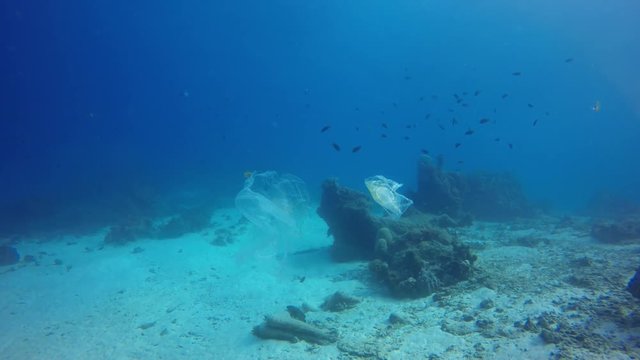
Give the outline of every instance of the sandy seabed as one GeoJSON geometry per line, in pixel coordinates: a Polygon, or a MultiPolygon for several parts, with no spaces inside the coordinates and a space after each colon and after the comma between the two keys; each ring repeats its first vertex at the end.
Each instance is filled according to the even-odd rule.
{"type": "Polygon", "coordinates": [[[233,244],[222,246],[211,245],[216,230],[232,228],[241,215],[231,208],[216,211],[211,222],[218,224],[207,231],[169,240],[140,240],[120,247],[103,245],[104,232],[92,236],[35,239],[15,245],[22,256],[33,255],[36,261],[0,268],[0,357],[4,359],[410,359],[452,359],[475,358],[500,359],[640,359],[640,302],[625,292],[625,285],[639,263],[640,245],[605,245],[591,239],[584,219],[564,220],[548,217],[505,224],[476,222],[472,227],[454,230],[462,241],[470,245],[478,257],[473,278],[423,299],[399,300],[391,298],[384,287],[371,279],[366,262],[332,263],[326,248],[332,243],[323,220],[314,216],[305,223],[302,237],[286,247],[289,251],[315,250],[285,257],[275,256],[269,247],[252,243],[255,233],[249,229],[236,233],[233,244]],[[307,304],[318,308],[326,297],[339,290],[363,300],[354,308],[336,313],[319,310],[307,313],[307,322],[338,332],[338,342],[328,345],[258,339],[250,332],[266,315],[282,311],[289,305],[307,304]],[[391,324],[388,319],[392,313],[406,320],[406,324],[391,324]]]}

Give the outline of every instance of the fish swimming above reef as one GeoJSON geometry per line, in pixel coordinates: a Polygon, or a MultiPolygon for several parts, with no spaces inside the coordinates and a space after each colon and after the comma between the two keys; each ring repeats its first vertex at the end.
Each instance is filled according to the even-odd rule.
{"type": "Polygon", "coordinates": [[[454,146],[455,148],[459,148],[461,145],[461,143],[455,143],[454,146]]]}
{"type": "Polygon", "coordinates": [[[430,118],[431,114],[429,113],[425,115],[425,120],[428,120],[430,118]]]}
{"type": "Polygon", "coordinates": [[[566,60],[565,58],[565,63],[568,63],[573,62],[573,58],[567,58],[566,60]]]}
{"type": "Polygon", "coordinates": [[[321,128],[320,132],[323,133],[329,130],[332,127],[329,125],[325,125],[325,126],[321,128]]]}
{"type": "Polygon", "coordinates": [[[476,90],[474,93],[474,96],[478,96],[481,92],[480,90],[476,90]]]}
{"type": "Polygon", "coordinates": [[[599,100],[597,100],[592,107],[592,110],[595,112],[600,112],[601,110],[601,105],[599,100]]]}
{"type": "Polygon", "coordinates": [[[529,103],[527,104],[529,108],[533,108],[535,106],[533,104],[529,103]]]}
{"type": "Polygon", "coordinates": [[[359,145],[352,148],[352,153],[356,153],[360,151],[362,147],[362,146],[359,145]]]}
{"type": "Polygon", "coordinates": [[[332,143],[332,147],[335,148],[333,149],[339,152],[341,149],[341,147],[336,143],[332,143]]]}
{"type": "Polygon", "coordinates": [[[490,119],[488,118],[481,118],[479,121],[480,124],[486,124],[490,122],[490,119]]]}
{"type": "Polygon", "coordinates": [[[538,119],[535,119],[533,123],[534,128],[537,124],[538,122],[538,119]]]}
{"type": "Polygon", "coordinates": [[[388,125],[386,123],[382,123],[381,126],[386,129],[388,129],[388,125]]]}
{"type": "Polygon", "coordinates": [[[521,74],[521,72],[513,72],[512,75],[515,76],[520,76],[521,74]]]}
{"type": "Polygon", "coordinates": [[[512,143],[508,143],[509,148],[512,149],[513,149],[513,144],[512,143]]]}
{"type": "Polygon", "coordinates": [[[474,134],[474,130],[470,129],[469,129],[463,134],[466,135],[472,135],[474,134]]]}
{"type": "Polygon", "coordinates": [[[421,154],[426,155],[430,154],[429,153],[429,151],[425,149],[422,149],[420,150],[421,154]]]}
{"type": "Polygon", "coordinates": [[[504,99],[506,99],[509,95],[507,93],[503,93],[505,94],[502,94],[501,98],[504,99]]]}

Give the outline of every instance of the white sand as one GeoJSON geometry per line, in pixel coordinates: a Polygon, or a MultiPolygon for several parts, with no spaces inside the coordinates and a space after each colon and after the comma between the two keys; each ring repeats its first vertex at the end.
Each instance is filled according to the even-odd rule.
{"type": "MultiPolygon", "coordinates": [[[[31,242],[16,245],[21,255],[37,255],[39,263],[0,268],[0,357],[7,359],[297,359],[305,358],[324,359],[376,358],[385,359],[424,359],[434,354],[443,360],[470,357],[547,359],[559,349],[554,344],[545,344],[536,332],[527,332],[513,326],[514,322],[545,313],[562,313],[561,307],[571,298],[597,297],[594,291],[568,285],[560,277],[550,278],[543,275],[561,272],[558,263],[569,263],[566,250],[574,248],[595,259],[609,256],[588,238],[571,230],[551,232],[544,223],[533,229],[510,229],[502,225],[480,224],[460,231],[462,240],[484,247],[474,251],[480,256],[476,266],[496,279],[501,276],[506,280],[496,286],[470,285],[468,292],[455,292],[436,303],[432,298],[400,301],[387,297],[384,288],[369,283],[366,263],[335,264],[331,262],[326,250],[291,256],[283,261],[250,253],[251,231],[238,237],[233,244],[225,247],[212,246],[213,230],[170,240],[141,240],[121,247],[101,246],[104,233],[89,237],[57,239],[41,243],[31,242]],[[288,305],[310,304],[318,307],[324,298],[338,289],[364,299],[356,308],[341,313],[313,312],[307,314],[308,320],[339,331],[341,340],[336,344],[323,346],[257,339],[250,331],[265,315],[283,310],[288,305]],[[537,247],[507,246],[506,239],[531,234],[552,239],[555,245],[542,245],[537,247]],[[387,320],[392,311],[406,317],[411,324],[390,328],[387,320]],[[477,320],[490,320],[493,324],[489,330],[478,329],[477,320]],[[491,309],[480,309],[480,303],[488,298],[495,302],[491,309]],[[63,265],[54,265],[54,259],[62,259],[63,265]],[[132,253],[135,247],[143,248],[144,252],[132,253]]],[[[322,220],[315,217],[306,223],[302,237],[292,246],[292,250],[327,247],[332,241],[322,220]]],[[[241,216],[230,209],[216,212],[215,222],[226,227],[241,216]]],[[[614,349],[605,355],[578,351],[574,354],[588,358],[629,358],[625,353],[614,349]]],[[[628,341],[635,333],[605,323],[603,330],[628,341]]],[[[627,264],[621,279],[631,275],[627,264]]],[[[638,251],[638,246],[632,246],[621,252],[638,251]]]]}

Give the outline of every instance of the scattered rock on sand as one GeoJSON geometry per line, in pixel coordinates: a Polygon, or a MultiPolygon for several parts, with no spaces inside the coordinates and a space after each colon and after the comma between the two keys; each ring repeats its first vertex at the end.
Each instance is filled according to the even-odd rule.
{"type": "Polygon", "coordinates": [[[5,245],[1,245],[3,246],[0,246],[0,266],[6,266],[15,264],[19,262],[20,257],[16,249],[13,247],[5,245]]]}

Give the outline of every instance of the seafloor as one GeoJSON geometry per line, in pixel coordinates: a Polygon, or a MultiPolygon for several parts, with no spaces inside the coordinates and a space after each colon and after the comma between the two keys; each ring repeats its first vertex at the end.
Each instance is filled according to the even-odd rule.
{"type": "Polygon", "coordinates": [[[3,359],[447,359],[476,358],[501,359],[640,359],[640,303],[624,290],[638,263],[640,244],[614,245],[600,243],[590,237],[587,219],[544,217],[508,223],[475,222],[473,226],[456,230],[458,237],[478,255],[472,278],[421,300],[394,300],[372,279],[365,262],[332,263],[327,250],[332,240],[323,221],[315,215],[304,224],[304,236],[291,246],[291,250],[319,249],[284,258],[269,255],[267,249],[253,251],[251,231],[234,209],[217,210],[211,223],[217,225],[205,231],[171,240],[140,240],[121,246],[103,246],[105,232],[87,237],[42,238],[16,244],[21,255],[33,255],[35,260],[0,269],[0,353],[3,359]],[[326,345],[259,339],[250,332],[265,316],[302,303],[317,310],[306,313],[307,322],[338,332],[338,342],[326,345]],[[340,312],[328,312],[318,309],[326,297],[339,290],[362,300],[356,307],[340,312]],[[212,246],[212,239],[221,234],[235,238],[228,246],[212,246]]]}

